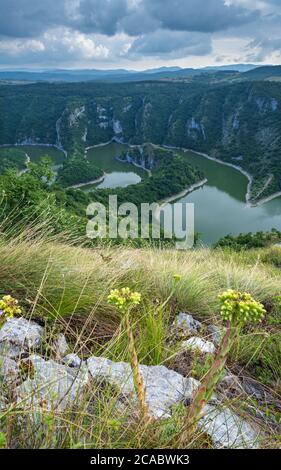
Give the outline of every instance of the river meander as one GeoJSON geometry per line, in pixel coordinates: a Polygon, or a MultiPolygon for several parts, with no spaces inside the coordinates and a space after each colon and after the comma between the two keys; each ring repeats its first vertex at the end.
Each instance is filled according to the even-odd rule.
{"type": "MultiPolygon", "coordinates": [[[[247,207],[245,199],[248,182],[247,178],[236,169],[221,164],[189,151],[178,150],[189,162],[202,170],[208,181],[204,186],[193,191],[177,201],[194,203],[195,217],[195,230],[201,234],[200,239],[207,244],[211,244],[227,234],[238,234],[242,232],[249,232],[266,231],[275,228],[281,230],[281,198],[279,197],[258,207],[247,207]]],[[[89,149],[88,158],[94,159],[97,165],[107,171],[133,172],[143,177],[144,171],[129,164],[125,164],[116,160],[116,156],[120,155],[120,150],[124,145],[112,143],[105,146],[89,149]]],[[[118,186],[118,177],[116,182],[118,186]]]]}

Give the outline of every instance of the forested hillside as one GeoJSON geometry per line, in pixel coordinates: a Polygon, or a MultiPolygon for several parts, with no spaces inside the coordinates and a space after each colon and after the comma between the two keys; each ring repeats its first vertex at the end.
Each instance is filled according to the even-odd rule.
{"type": "Polygon", "coordinates": [[[20,86],[0,86],[0,144],[27,143],[52,143],[64,148],[70,154],[79,157],[83,155],[87,147],[116,138],[121,141],[140,144],[147,142],[184,147],[207,153],[212,156],[240,166],[249,172],[254,178],[252,186],[252,200],[265,197],[281,190],[281,161],[280,157],[281,145],[281,88],[279,83],[269,82],[248,82],[220,84],[212,84],[194,80],[190,83],[176,82],[151,82],[116,84],[78,83],[74,84],[54,84],[42,83],[20,86]]]}

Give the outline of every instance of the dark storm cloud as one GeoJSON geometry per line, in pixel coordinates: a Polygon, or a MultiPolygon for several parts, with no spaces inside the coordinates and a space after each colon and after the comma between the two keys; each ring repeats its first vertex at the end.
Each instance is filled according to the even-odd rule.
{"type": "Polygon", "coordinates": [[[30,37],[35,36],[53,26],[65,26],[74,28],[83,32],[92,33],[101,33],[107,35],[112,35],[119,31],[123,31],[132,36],[155,31],[160,28],[177,31],[188,31],[211,32],[223,30],[229,27],[253,21],[257,17],[258,12],[248,10],[239,6],[226,6],[223,0],[143,0],[135,2],[128,0],[13,0],[0,0],[1,7],[0,26],[0,34],[13,37],[30,37]]]}
{"type": "Polygon", "coordinates": [[[82,30],[103,32],[105,34],[112,34],[119,30],[123,30],[128,34],[133,36],[154,31],[161,28],[177,31],[188,31],[211,32],[223,30],[233,26],[248,23],[259,17],[259,11],[250,11],[240,6],[231,5],[227,6],[223,0],[142,0],[133,4],[125,0],[81,0],[78,10],[80,15],[79,25],[82,30]]]}
{"type": "Polygon", "coordinates": [[[76,11],[77,15],[77,19],[72,21],[72,25],[84,32],[95,32],[107,35],[114,35],[120,28],[120,21],[128,15],[128,4],[127,0],[80,0],[80,4],[78,6],[76,11]]]}
{"type": "Polygon", "coordinates": [[[172,0],[144,0],[147,10],[155,19],[159,20],[162,27],[179,31],[190,31],[211,32],[220,31],[235,26],[251,22],[259,16],[259,11],[250,11],[240,6],[231,5],[227,6],[223,0],[172,0]]]}
{"type": "Polygon", "coordinates": [[[0,0],[0,35],[11,37],[35,37],[52,26],[59,24],[64,21],[65,15],[64,1],[58,0],[0,0]]]}

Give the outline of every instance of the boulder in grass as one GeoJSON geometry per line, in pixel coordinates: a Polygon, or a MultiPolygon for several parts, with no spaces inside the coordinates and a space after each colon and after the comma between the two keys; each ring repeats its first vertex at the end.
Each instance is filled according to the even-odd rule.
{"type": "Polygon", "coordinates": [[[17,383],[17,380],[19,376],[19,370],[18,365],[16,361],[7,356],[0,356],[0,381],[4,383],[4,384],[8,386],[12,386],[17,383]]]}
{"type": "Polygon", "coordinates": [[[77,368],[81,366],[83,361],[80,359],[78,355],[72,353],[70,354],[69,354],[64,357],[63,356],[62,362],[66,365],[73,368],[77,368]]]}
{"type": "Polygon", "coordinates": [[[6,321],[0,330],[0,354],[14,358],[19,357],[23,353],[28,353],[38,351],[41,345],[44,331],[43,327],[32,321],[27,320],[22,317],[18,318],[11,318],[6,321]]]}
{"type": "Polygon", "coordinates": [[[182,342],[182,349],[186,350],[197,351],[198,351],[203,354],[214,354],[216,349],[213,343],[209,341],[206,341],[198,337],[192,337],[186,341],[182,342]]]}
{"type": "Polygon", "coordinates": [[[69,350],[69,347],[66,339],[64,335],[65,334],[59,333],[52,345],[52,348],[57,358],[59,359],[65,356],[69,350]]]}
{"type": "Polygon", "coordinates": [[[183,332],[186,336],[191,334],[195,334],[201,331],[203,327],[203,325],[190,314],[185,313],[181,311],[176,317],[173,323],[172,328],[173,330],[183,332]]]}
{"type": "Polygon", "coordinates": [[[233,412],[230,408],[224,407],[221,405],[216,405],[216,406],[208,404],[203,408],[203,416],[199,422],[200,429],[208,434],[211,438],[215,447],[218,448],[253,449],[258,448],[261,437],[261,434],[257,428],[244,419],[233,412]]]}
{"type": "MultiPolygon", "coordinates": [[[[170,407],[179,402],[192,397],[193,393],[199,385],[198,381],[192,378],[186,378],[174,371],[164,366],[152,366],[140,365],[140,371],[143,377],[146,390],[146,398],[148,407],[151,414],[154,418],[160,418],[170,416],[170,407]]],[[[132,370],[130,364],[123,362],[114,362],[105,358],[99,357],[92,357],[87,360],[87,365],[92,379],[110,385],[120,392],[120,395],[134,401],[137,399],[134,387],[132,370]]]]}
{"type": "Polygon", "coordinates": [[[24,402],[25,406],[35,410],[43,404],[46,409],[53,410],[64,410],[67,406],[70,407],[77,402],[78,399],[83,396],[83,393],[88,384],[89,380],[88,372],[86,368],[79,370],[78,371],[65,365],[59,364],[52,360],[46,361],[39,356],[30,356],[27,360],[31,362],[33,370],[32,378],[29,378],[16,389],[19,403],[24,402]]]}
{"type": "Polygon", "coordinates": [[[208,326],[208,332],[210,335],[211,339],[216,346],[218,346],[220,343],[223,336],[223,328],[213,324],[212,324],[208,326]]]}

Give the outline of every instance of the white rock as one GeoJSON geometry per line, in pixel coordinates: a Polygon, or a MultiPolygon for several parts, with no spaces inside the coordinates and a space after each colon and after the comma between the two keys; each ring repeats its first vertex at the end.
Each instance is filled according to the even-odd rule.
{"type": "Polygon", "coordinates": [[[7,320],[0,330],[0,350],[1,354],[13,357],[17,357],[24,352],[37,351],[40,347],[44,329],[39,325],[33,321],[29,321],[21,317],[22,318],[12,318],[7,320]]]}
{"type": "Polygon", "coordinates": [[[60,333],[55,340],[52,346],[52,348],[58,357],[60,358],[66,355],[69,349],[69,347],[65,337],[62,333],[60,333]]]}
{"type": "Polygon", "coordinates": [[[5,384],[10,385],[15,384],[19,375],[19,371],[17,363],[12,359],[6,356],[0,356],[0,380],[5,384]]]}
{"type": "Polygon", "coordinates": [[[115,363],[105,358],[101,357],[96,357],[92,356],[87,360],[87,364],[91,377],[100,381],[109,383],[109,384],[117,387],[119,391],[126,395],[134,394],[133,393],[134,388],[131,368],[129,364],[125,362],[121,362],[115,363]]]}
{"type": "MultiPolygon", "coordinates": [[[[149,366],[141,365],[140,370],[143,376],[146,389],[146,399],[151,415],[156,418],[160,418],[169,416],[169,410],[172,405],[184,400],[192,397],[193,393],[200,384],[197,380],[190,378],[185,378],[181,375],[163,366],[149,366]]],[[[114,387],[124,396],[135,401],[136,399],[134,388],[131,366],[127,363],[123,362],[116,363],[101,357],[90,357],[87,362],[90,373],[93,379],[102,381],[114,387]]]]}
{"type": "Polygon", "coordinates": [[[81,106],[76,108],[69,114],[69,123],[70,127],[76,126],[79,120],[84,114],[85,110],[85,106],[81,106]]]}
{"type": "Polygon", "coordinates": [[[1,396],[0,397],[0,412],[2,412],[6,411],[8,406],[9,406],[9,403],[7,397],[1,396]]]}
{"type": "Polygon", "coordinates": [[[219,345],[223,335],[223,329],[217,326],[217,325],[212,324],[208,326],[208,332],[210,333],[213,343],[217,346],[219,345]]]}
{"type": "Polygon", "coordinates": [[[121,134],[123,131],[122,126],[120,121],[118,120],[113,119],[113,130],[115,134],[121,134]]]}
{"type": "Polygon", "coordinates": [[[83,361],[80,359],[78,355],[72,353],[65,356],[62,360],[62,362],[70,367],[76,368],[81,366],[81,365],[83,361]]]}
{"type": "Polygon", "coordinates": [[[215,347],[213,343],[209,341],[206,341],[198,337],[192,337],[186,341],[182,342],[182,348],[185,349],[190,349],[193,351],[199,350],[201,353],[205,353],[214,354],[215,352],[215,347]]]}
{"type": "Polygon", "coordinates": [[[46,409],[58,409],[62,410],[74,403],[82,394],[88,383],[89,379],[87,368],[76,370],[65,365],[58,364],[52,360],[46,361],[39,356],[30,356],[29,358],[34,368],[34,377],[25,381],[17,388],[18,402],[24,401],[25,405],[37,408],[43,402],[46,409]]]}
{"type": "Polygon", "coordinates": [[[185,378],[179,374],[173,371],[168,369],[164,366],[141,366],[140,369],[143,375],[147,393],[147,402],[152,415],[156,418],[166,417],[170,416],[169,409],[171,406],[185,399],[191,399],[194,393],[200,384],[200,382],[192,378],[185,378]]]}
{"type": "Polygon", "coordinates": [[[258,448],[258,443],[260,435],[259,431],[246,421],[234,413],[228,408],[224,408],[207,404],[203,410],[204,415],[203,416],[199,423],[199,427],[210,436],[216,448],[232,448],[243,449],[258,448]]]}
{"type": "Polygon", "coordinates": [[[201,330],[203,325],[198,320],[194,319],[192,315],[181,312],[176,317],[173,323],[173,328],[181,330],[185,333],[188,334],[193,334],[197,333],[201,330]]]}

